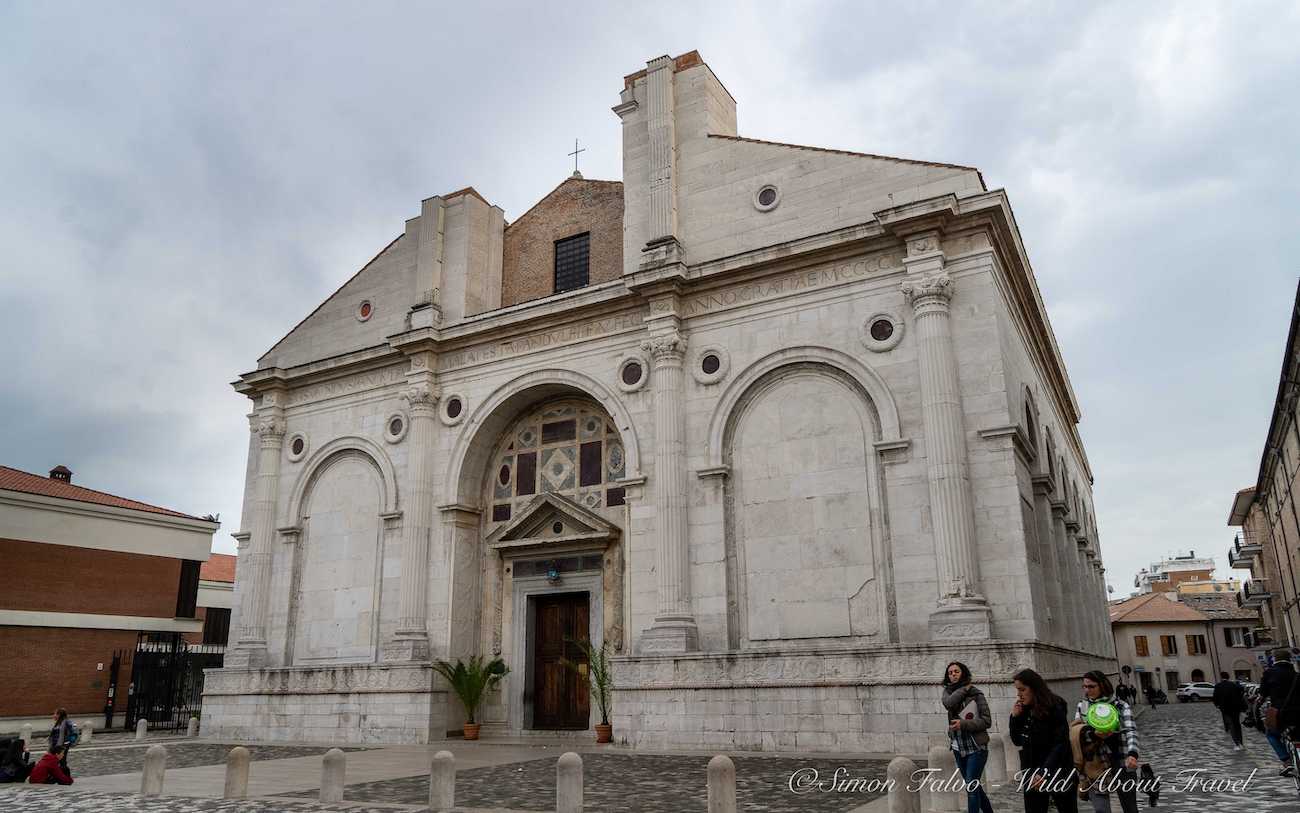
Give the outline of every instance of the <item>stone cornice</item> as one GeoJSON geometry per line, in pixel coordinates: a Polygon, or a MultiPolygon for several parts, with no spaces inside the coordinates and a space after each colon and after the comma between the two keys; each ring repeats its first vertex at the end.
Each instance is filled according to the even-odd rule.
{"type": "MultiPolygon", "coordinates": [[[[1037,459],[1037,452],[1032,441],[1020,424],[1013,424],[993,427],[979,431],[980,437],[990,441],[1002,438],[1010,438],[1016,452],[1022,456],[1028,464],[1032,465],[1037,459]]],[[[1049,492],[1050,490],[1050,478],[1048,478],[1049,492]]]]}

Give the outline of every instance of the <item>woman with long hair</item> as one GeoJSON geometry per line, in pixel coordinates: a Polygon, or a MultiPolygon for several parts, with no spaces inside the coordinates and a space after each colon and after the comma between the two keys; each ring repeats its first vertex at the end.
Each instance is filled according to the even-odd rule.
{"type": "Polygon", "coordinates": [[[1082,682],[1084,697],[1077,705],[1074,720],[1087,721],[1089,708],[1095,703],[1104,702],[1114,706],[1118,716],[1119,728],[1113,731],[1099,732],[1091,728],[1091,738],[1100,745],[1100,755],[1110,765],[1105,780],[1088,791],[1095,813],[1107,813],[1111,810],[1108,791],[1103,788],[1114,780],[1123,813],[1138,813],[1136,790],[1138,759],[1138,745],[1137,730],[1130,706],[1123,700],[1116,698],[1111,682],[1103,672],[1094,670],[1084,674],[1082,682]]]}
{"type": "Polygon", "coordinates": [[[988,756],[989,730],[992,720],[988,704],[983,692],[973,685],[971,672],[965,664],[955,661],[946,666],[942,687],[942,702],[947,712],[949,737],[957,768],[968,788],[973,786],[974,790],[967,790],[967,813],[994,813],[991,803],[980,782],[988,756]]]}
{"type": "Polygon", "coordinates": [[[1021,750],[1022,770],[1018,777],[1019,786],[1023,793],[1026,813],[1047,813],[1049,801],[1054,801],[1058,813],[1077,813],[1077,784],[1070,745],[1066,702],[1052,692],[1041,675],[1031,669],[1022,669],[1013,678],[1017,698],[1012,710],[1009,723],[1010,738],[1021,750]]]}

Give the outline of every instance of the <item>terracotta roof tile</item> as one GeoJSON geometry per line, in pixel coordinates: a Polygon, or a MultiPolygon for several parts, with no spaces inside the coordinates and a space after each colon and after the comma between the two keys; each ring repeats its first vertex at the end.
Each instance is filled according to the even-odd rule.
{"type": "Polygon", "coordinates": [[[61,481],[0,465],[0,490],[5,490],[121,508],[190,519],[200,519],[190,515],[61,481]]]}
{"type": "Polygon", "coordinates": [[[1237,606],[1235,594],[1227,593],[1217,593],[1213,594],[1184,594],[1182,602],[1215,620],[1257,620],[1261,617],[1258,611],[1237,606]]]}
{"type": "Polygon", "coordinates": [[[200,580],[234,583],[236,574],[237,557],[233,555],[213,553],[208,560],[202,563],[200,571],[200,580]]]}
{"type": "Polygon", "coordinates": [[[1111,623],[1178,622],[1203,622],[1210,620],[1208,616],[1181,602],[1171,600],[1162,593],[1153,592],[1133,598],[1111,607],[1110,612],[1111,623]]]}

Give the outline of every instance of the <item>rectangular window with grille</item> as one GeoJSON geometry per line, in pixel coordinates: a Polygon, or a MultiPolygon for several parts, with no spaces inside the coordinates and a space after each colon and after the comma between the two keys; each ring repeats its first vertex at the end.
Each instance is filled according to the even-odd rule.
{"type": "Polygon", "coordinates": [[[555,241],[554,248],[554,293],[560,293],[584,287],[589,284],[589,242],[590,232],[555,241]]]}

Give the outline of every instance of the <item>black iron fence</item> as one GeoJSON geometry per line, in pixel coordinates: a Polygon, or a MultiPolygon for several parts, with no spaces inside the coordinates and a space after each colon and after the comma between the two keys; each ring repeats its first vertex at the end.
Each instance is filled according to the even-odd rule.
{"type": "MultiPolygon", "coordinates": [[[[132,729],[140,719],[147,720],[149,730],[185,732],[190,718],[200,715],[203,689],[204,669],[221,667],[225,646],[187,643],[180,633],[141,633],[138,637],[136,647],[129,655],[130,682],[126,691],[125,728],[132,729]]],[[[113,694],[120,694],[111,679],[110,705],[106,708],[106,725],[112,726],[113,694]]],[[[114,679],[122,661],[118,653],[114,658],[114,679]]]]}

